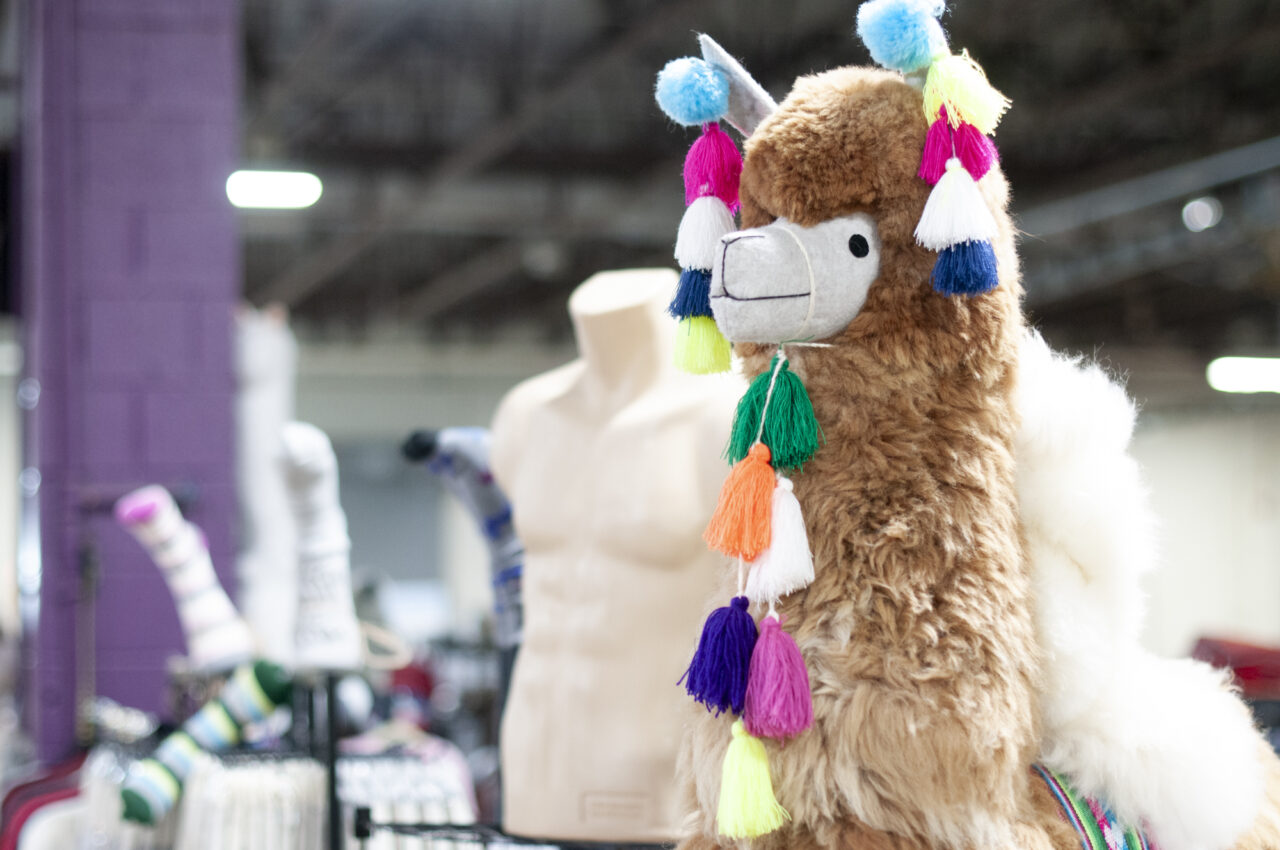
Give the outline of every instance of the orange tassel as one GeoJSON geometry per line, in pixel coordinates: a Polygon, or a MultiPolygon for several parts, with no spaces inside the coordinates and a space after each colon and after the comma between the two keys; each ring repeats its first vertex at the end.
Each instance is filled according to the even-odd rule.
{"type": "Polygon", "coordinates": [[[775,472],[770,465],[770,450],[762,443],[756,443],[749,451],[746,457],[734,465],[722,488],[717,507],[703,535],[710,547],[731,557],[752,560],[770,546],[771,541],[772,495],[776,480],[775,472]]]}

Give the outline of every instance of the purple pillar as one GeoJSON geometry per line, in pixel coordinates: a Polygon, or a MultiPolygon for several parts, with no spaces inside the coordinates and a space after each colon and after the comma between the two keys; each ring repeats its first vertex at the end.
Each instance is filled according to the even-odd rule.
{"type": "Polygon", "coordinates": [[[43,0],[27,4],[20,176],[22,312],[28,378],[38,381],[39,397],[27,420],[27,464],[39,470],[40,609],[24,651],[29,723],[43,760],[59,759],[73,747],[80,550],[88,542],[100,553],[95,639],[96,693],[153,711],[163,705],[166,658],[184,648],[175,610],[163,580],[141,549],[105,515],[85,511],[94,500],[103,501],[151,481],[196,495],[191,517],[205,529],[224,584],[232,575],[233,465],[231,319],[240,273],[235,217],[223,191],[238,150],[239,22],[235,0],[43,0]]]}

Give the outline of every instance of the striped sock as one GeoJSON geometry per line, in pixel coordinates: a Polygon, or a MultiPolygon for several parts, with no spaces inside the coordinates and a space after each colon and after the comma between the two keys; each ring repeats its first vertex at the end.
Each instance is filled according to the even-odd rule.
{"type": "Polygon", "coordinates": [[[169,492],[159,485],[151,485],[128,494],[117,502],[115,511],[118,522],[140,542],[160,569],[173,595],[187,642],[189,658],[193,667],[202,671],[230,670],[253,657],[252,635],[220,584],[214,570],[203,534],[195,525],[185,520],[169,492]]]}
{"type": "Polygon", "coordinates": [[[208,702],[180,728],[162,741],[152,756],[131,765],[121,792],[125,819],[144,824],[155,824],[174,806],[199,753],[226,750],[240,743],[244,725],[264,721],[277,706],[290,698],[291,682],[284,669],[270,662],[259,661],[239,667],[223,687],[218,697],[208,702]]]}

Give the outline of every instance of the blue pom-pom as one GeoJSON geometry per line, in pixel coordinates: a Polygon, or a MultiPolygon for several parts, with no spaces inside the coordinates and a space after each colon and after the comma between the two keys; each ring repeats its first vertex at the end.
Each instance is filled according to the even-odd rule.
{"type": "Polygon", "coordinates": [[[712,316],[709,293],[711,276],[709,271],[694,269],[684,269],[681,274],[675,295],[667,310],[676,319],[705,316],[712,316]]]}
{"type": "Polygon", "coordinates": [[[948,50],[946,38],[936,17],[943,11],[943,4],[934,0],[871,0],[860,7],[857,14],[857,32],[875,61],[884,67],[907,73],[927,67],[935,56],[948,50]]]}
{"type": "Polygon", "coordinates": [[[970,241],[951,246],[940,251],[932,272],[931,281],[935,291],[945,295],[979,295],[993,290],[998,284],[997,262],[991,244],[986,241],[970,241]]]}
{"type": "Polygon", "coordinates": [[[715,609],[707,619],[691,664],[682,678],[688,693],[718,715],[725,710],[741,715],[744,705],[751,657],[758,635],[756,624],[748,611],[749,603],[746,597],[732,598],[731,605],[715,609]]]}
{"type": "Polygon", "coordinates": [[[728,81],[722,73],[700,58],[686,57],[670,61],[658,75],[656,86],[656,99],[663,112],[674,121],[683,125],[694,126],[720,119],[728,111],[729,91],[728,81]]]}

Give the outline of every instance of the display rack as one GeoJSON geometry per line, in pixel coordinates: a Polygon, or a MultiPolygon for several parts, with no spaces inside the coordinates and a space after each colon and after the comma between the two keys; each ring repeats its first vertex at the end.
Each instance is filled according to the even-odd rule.
{"type": "Polygon", "coordinates": [[[385,822],[374,821],[370,807],[361,806],[355,809],[352,834],[362,850],[367,842],[378,832],[388,832],[398,836],[437,839],[443,841],[464,843],[474,847],[511,846],[554,848],[561,850],[670,850],[671,845],[647,843],[561,841],[515,836],[504,832],[499,827],[488,825],[463,825],[385,822]]]}

